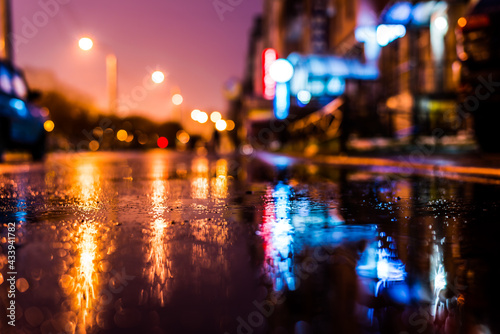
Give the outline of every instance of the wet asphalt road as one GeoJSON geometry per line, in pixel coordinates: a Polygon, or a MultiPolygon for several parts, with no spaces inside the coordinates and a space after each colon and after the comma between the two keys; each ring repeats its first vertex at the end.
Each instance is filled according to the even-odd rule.
{"type": "Polygon", "coordinates": [[[0,333],[398,333],[499,333],[498,243],[500,186],[498,180],[379,173],[365,169],[345,169],[291,161],[287,158],[266,155],[250,157],[204,157],[170,152],[51,155],[44,164],[17,163],[0,165],[0,218],[1,226],[0,291],[0,333]],[[15,234],[15,262],[9,261],[10,228],[15,234]],[[7,308],[14,299],[16,307],[14,328],[7,308]],[[13,276],[15,280],[15,298],[9,293],[13,276]]]}

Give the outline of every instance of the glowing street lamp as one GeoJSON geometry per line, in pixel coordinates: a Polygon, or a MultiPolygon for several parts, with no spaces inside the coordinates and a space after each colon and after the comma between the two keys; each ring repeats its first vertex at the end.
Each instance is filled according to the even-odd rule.
{"type": "Polygon", "coordinates": [[[201,111],[198,115],[198,117],[197,121],[202,124],[206,123],[208,120],[208,116],[206,112],[201,111]]]}
{"type": "Polygon", "coordinates": [[[183,103],[183,98],[181,94],[174,94],[172,97],[172,102],[174,105],[178,106],[183,103]]]}
{"type": "Polygon", "coordinates": [[[194,121],[198,121],[199,115],[201,112],[200,110],[196,109],[194,109],[191,113],[191,119],[194,121]]]}
{"type": "Polygon", "coordinates": [[[163,72],[159,71],[156,71],[152,73],[151,78],[154,83],[158,84],[162,83],[165,79],[165,76],[163,72]]]}
{"type": "Polygon", "coordinates": [[[92,39],[91,39],[87,37],[84,37],[79,40],[79,45],[80,49],[85,50],[83,51],[87,51],[89,50],[93,47],[93,43],[92,39]]]}
{"type": "Polygon", "coordinates": [[[225,130],[226,130],[227,126],[227,122],[226,121],[221,119],[222,120],[218,120],[215,124],[216,131],[217,130],[221,132],[225,130]]]}
{"type": "Polygon", "coordinates": [[[212,112],[210,116],[210,120],[214,123],[215,123],[223,118],[222,117],[222,116],[220,112],[216,111],[215,111],[213,112],[212,112]]]}

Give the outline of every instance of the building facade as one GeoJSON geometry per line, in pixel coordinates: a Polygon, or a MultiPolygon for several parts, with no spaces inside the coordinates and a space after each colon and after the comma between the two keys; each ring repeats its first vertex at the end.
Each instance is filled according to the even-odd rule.
{"type": "Polygon", "coordinates": [[[264,15],[255,20],[250,41],[241,105],[242,137],[254,144],[281,146],[299,140],[304,148],[312,141],[332,141],[354,137],[383,137],[401,140],[410,140],[420,136],[441,137],[467,131],[471,124],[462,122],[456,127],[456,99],[460,66],[457,58],[455,32],[457,21],[466,11],[465,1],[417,1],[359,0],[264,0],[264,15]],[[289,104],[287,117],[280,119],[274,114],[276,97],[270,92],[276,91],[276,84],[267,77],[268,65],[275,58],[286,58],[293,64],[294,74],[288,85],[289,104]],[[331,127],[335,119],[338,124],[336,133],[331,127]]]}

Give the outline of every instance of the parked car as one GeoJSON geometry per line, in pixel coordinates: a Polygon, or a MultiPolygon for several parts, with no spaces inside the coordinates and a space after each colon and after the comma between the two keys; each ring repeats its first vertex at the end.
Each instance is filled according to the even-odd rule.
{"type": "Polygon", "coordinates": [[[477,142],[484,151],[491,152],[500,152],[500,132],[498,128],[500,121],[500,2],[496,0],[480,0],[469,9],[464,17],[459,19],[457,33],[457,52],[462,64],[461,80],[462,88],[462,104],[471,111],[473,117],[477,142]]]}
{"type": "Polygon", "coordinates": [[[5,150],[18,149],[22,149],[27,150],[31,153],[34,160],[41,160],[45,154],[45,150],[46,132],[44,128],[44,123],[48,120],[44,110],[32,103],[40,96],[40,92],[34,91],[30,91],[22,72],[10,63],[6,61],[0,61],[0,160],[5,150]]]}

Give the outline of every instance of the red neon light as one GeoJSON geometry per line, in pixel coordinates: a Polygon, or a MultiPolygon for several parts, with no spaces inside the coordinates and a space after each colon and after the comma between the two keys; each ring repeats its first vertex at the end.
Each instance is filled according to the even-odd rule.
{"type": "Polygon", "coordinates": [[[278,55],[276,49],[268,48],[263,51],[262,57],[263,71],[263,94],[264,98],[270,100],[274,99],[275,93],[276,83],[271,77],[269,71],[271,64],[278,59],[278,55]]]}

